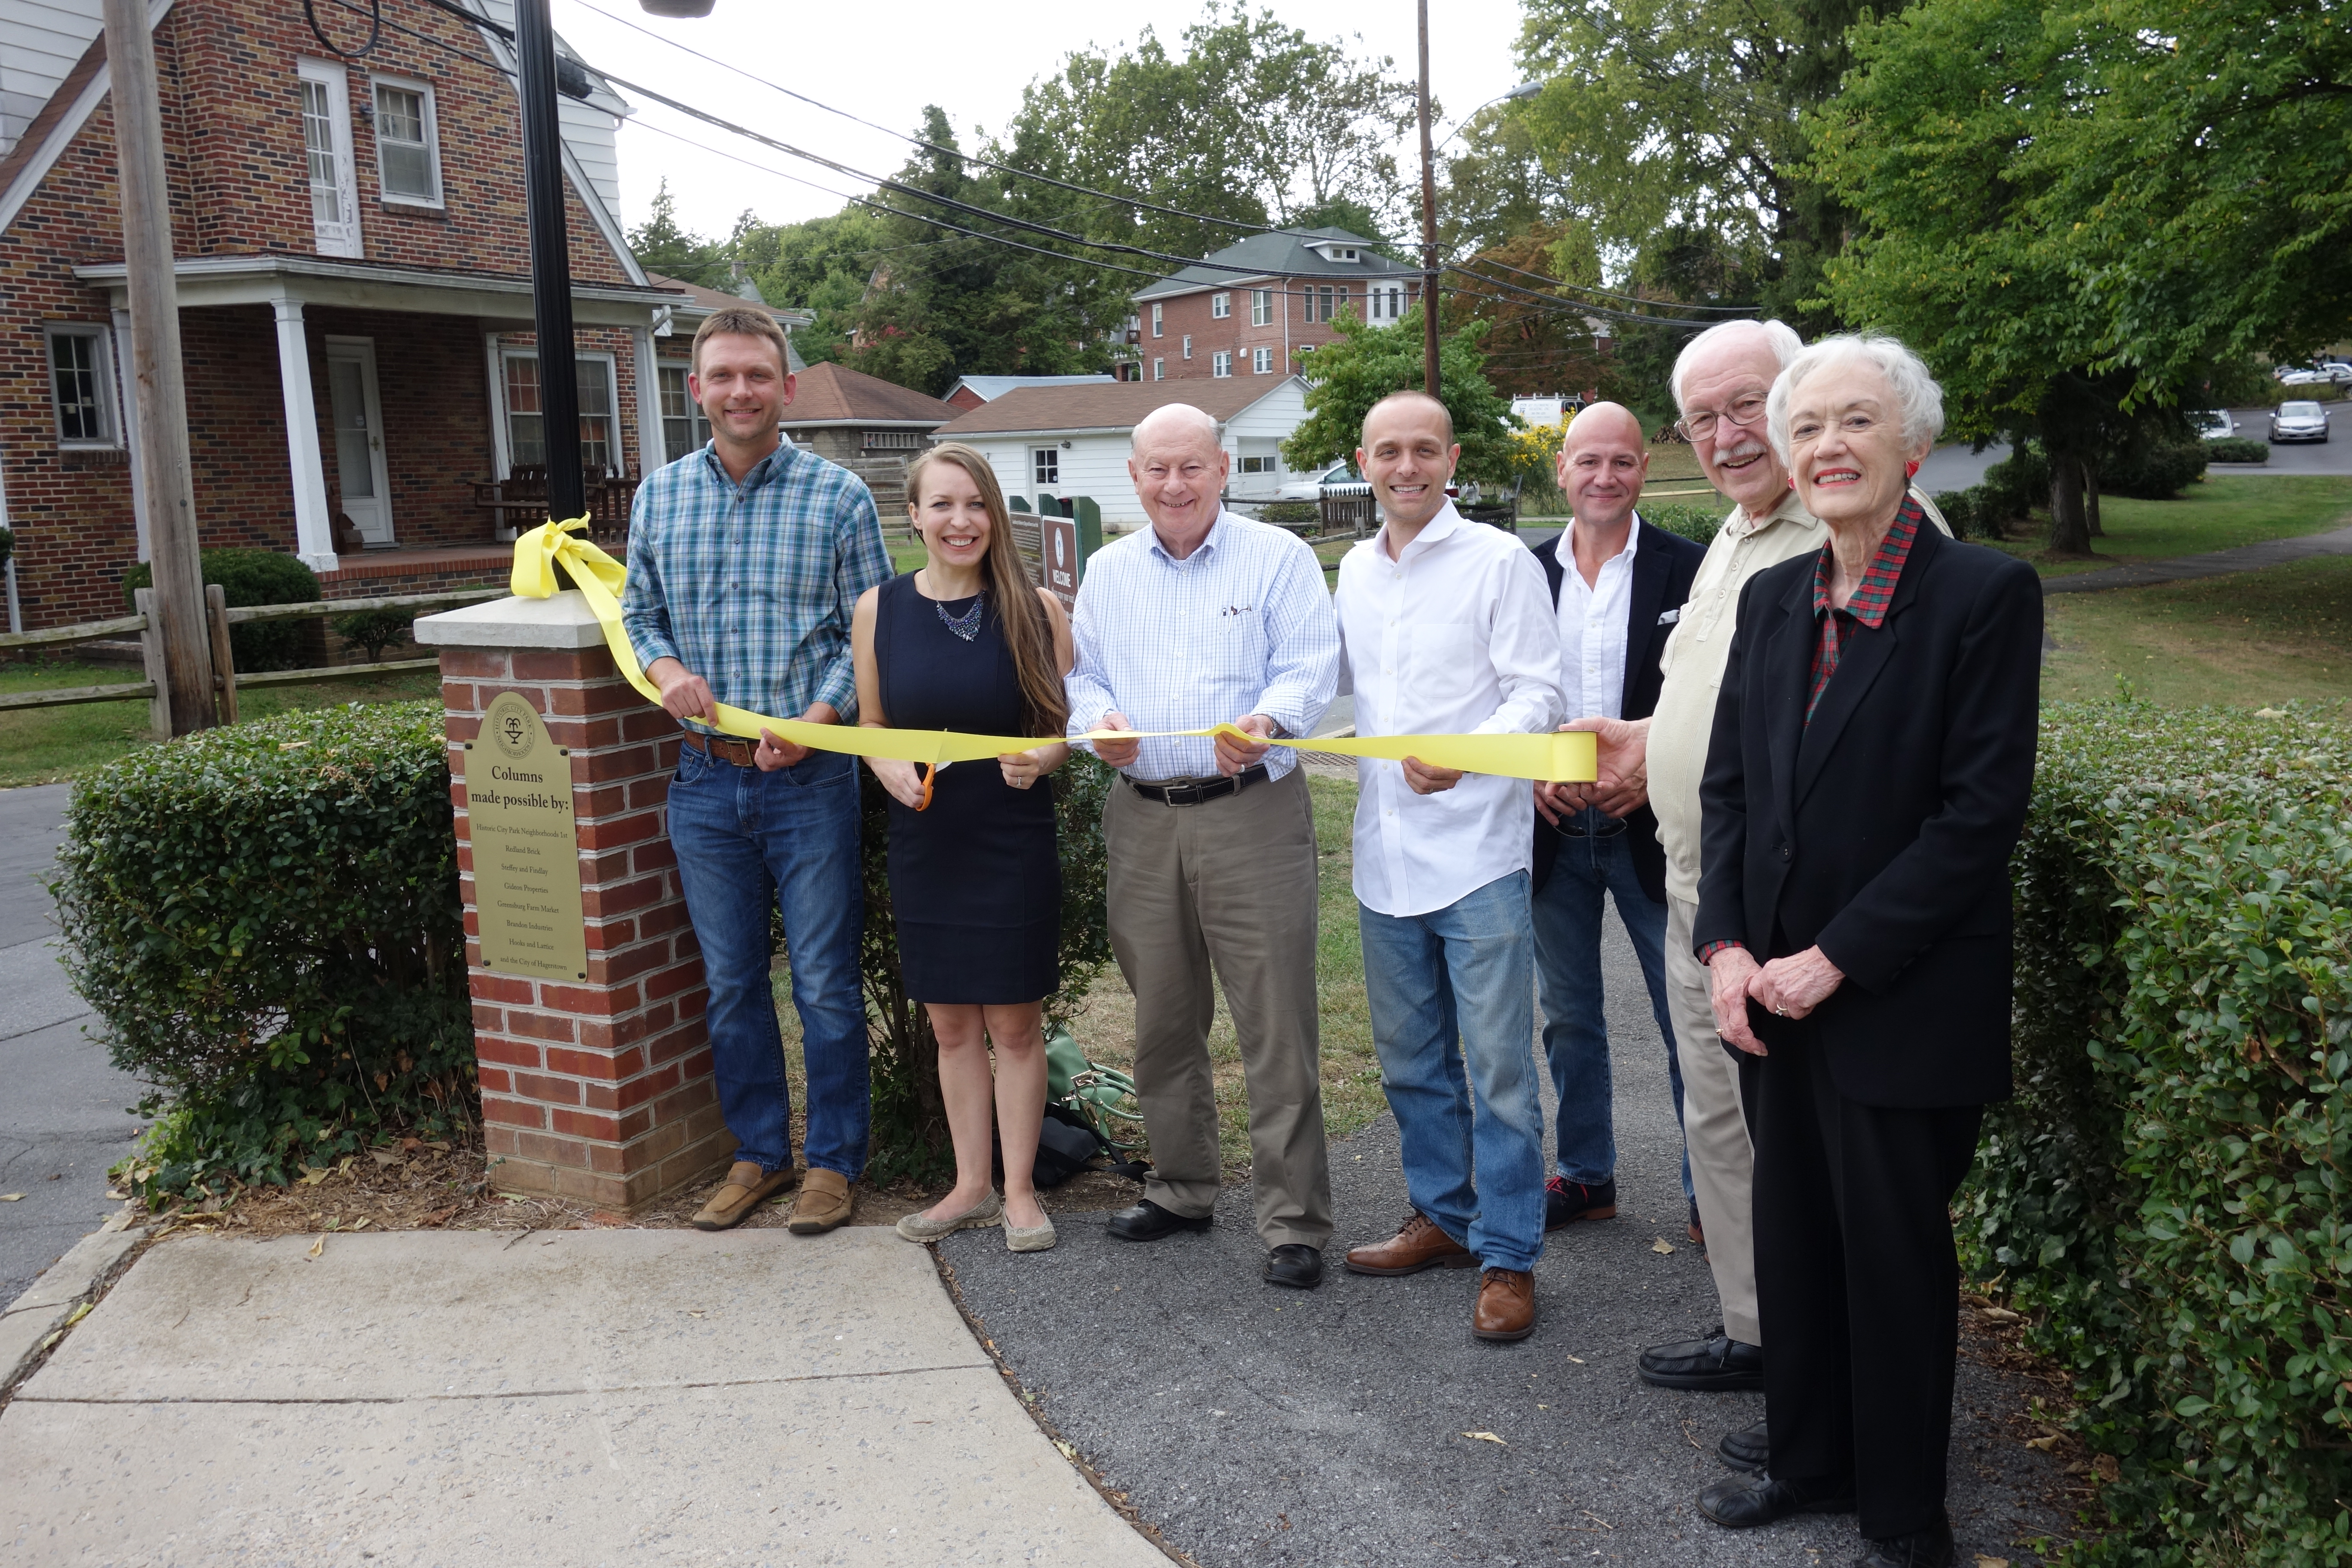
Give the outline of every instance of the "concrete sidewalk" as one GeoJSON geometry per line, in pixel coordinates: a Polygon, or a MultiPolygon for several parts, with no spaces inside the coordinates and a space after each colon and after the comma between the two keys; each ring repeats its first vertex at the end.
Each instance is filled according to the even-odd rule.
{"type": "Polygon", "coordinates": [[[849,1228],[818,1239],[766,1230],[716,1237],[688,1231],[398,1233],[269,1240],[171,1239],[150,1249],[0,1414],[0,1561],[202,1564],[519,1563],[1164,1564],[1167,1560],[1093,1490],[1027,1415],[948,1298],[929,1253],[882,1229],[849,1228]]]}

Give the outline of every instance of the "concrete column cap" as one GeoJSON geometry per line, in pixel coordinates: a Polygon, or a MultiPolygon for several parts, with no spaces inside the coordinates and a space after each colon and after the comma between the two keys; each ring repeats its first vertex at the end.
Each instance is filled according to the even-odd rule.
{"type": "Polygon", "coordinates": [[[420,617],[414,623],[415,640],[421,645],[446,647],[586,649],[606,646],[601,624],[578,590],[564,590],[545,600],[510,596],[420,617]]]}

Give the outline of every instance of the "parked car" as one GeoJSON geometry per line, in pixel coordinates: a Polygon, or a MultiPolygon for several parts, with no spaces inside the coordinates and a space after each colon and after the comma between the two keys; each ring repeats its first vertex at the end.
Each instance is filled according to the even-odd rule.
{"type": "MultiPolygon", "coordinates": [[[[1298,477],[1283,485],[1276,493],[1276,499],[1284,500],[1319,500],[1328,486],[1363,487],[1364,482],[1350,460],[1341,460],[1315,474],[1298,477]]],[[[1356,489],[1345,493],[1360,493],[1356,489]]]]}
{"type": "Polygon", "coordinates": [[[2312,366],[2284,366],[2276,368],[2273,374],[2281,384],[2289,386],[2330,384],[2339,386],[2352,385],[2352,363],[2336,360],[2324,360],[2312,366]]]}
{"type": "Polygon", "coordinates": [[[2189,411],[2188,418],[2193,433],[2202,439],[2225,439],[2236,436],[2236,426],[2231,414],[2226,409],[2189,411]]]}
{"type": "Polygon", "coordinates": [[[2280,404],[2270,416],[2268,439],[2273,444],[2292,441],[2308,441],[2327,442],[2330,438],[2328,412],[2316,401],[2289,401],[2280,404]]]}

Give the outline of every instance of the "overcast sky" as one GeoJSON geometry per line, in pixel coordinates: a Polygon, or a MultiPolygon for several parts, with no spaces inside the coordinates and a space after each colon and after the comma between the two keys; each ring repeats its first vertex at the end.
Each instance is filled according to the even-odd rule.
{"type": "MultiPolygon", "coordinates": [[[[1023,89],[1076,47],[1118,48],[1150,26],[1171,48],[1203,8],[1191,0],[1024,0],[1019,5],[943,4],[943,0],[856,0],[784,5],[776,0],[719,0],[710,18],[680,22],[647,16],[634,0],[552,0],[555,26],[589,63],[869,174],[895,173],[909,150],[903,142],[795,101],[622,24],[617,17],[896,131],[912,132],[927,102],[943,107],[968,148],[976,127],[997,132],[1018,107],[1023,89]]],[[[772,222],[831,214],[857,184],[655,105],[642,103],[619,133],[625,224],[640,224],[665,176],[689,228],[722,237],[747,206],[772,222]],[[664,131],[830,187],[825,191],[682,143],[664,131]]],[[[1442,138],[1457,119],[1507,90],[1517,79],[1512,48],[1520,26],[1517,0],[1440,0],[1433,13],[1432,70],[1442,138]]],[[[1380,0],[1369,6],[1314,5],[1303,0],[1260,0],[1280,18],[1319,40],[1360,33],[1357,52],[1391,56],[1408,78],[1416,68],[1416,11],[1410,0],[1380,0]]]]}

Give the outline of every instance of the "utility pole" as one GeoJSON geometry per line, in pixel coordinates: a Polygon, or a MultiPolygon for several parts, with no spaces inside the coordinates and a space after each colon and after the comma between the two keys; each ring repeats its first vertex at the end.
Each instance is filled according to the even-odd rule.
{"type": "Polygon", "coordinates": [[[1422,165],[1423,261],[1422,300],[1424,331],[1424,389],[1433,396],[1441,392],[1436,200],[1432,142],[1428,0],[1418,0],[1419,42],[1419,77],[1418,112],[1422,165]]]}
{"type": "Polygon", "coordinates": [[[579,516],[587,510],[580,452],[578,400],[554,37],[547,0],[516,0],[514,17],[525,162],[525,189],[530,245],[541,417],[549,516],[557,521],[579,516]]]}
{"type": "Polygon", "coordinates": [[[214,677],[194,501],[182,353],[156,65],[145,0],[103,0],[103,21],[118,165],[132,344],[131,374],[153,583],[151,612],[163,656],[160,696],[173,737],[191,733],[214,724],[214,677]]]}

